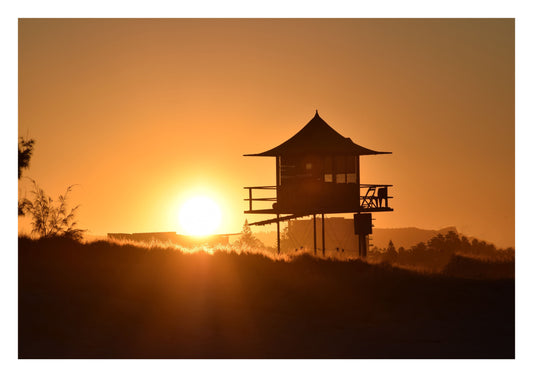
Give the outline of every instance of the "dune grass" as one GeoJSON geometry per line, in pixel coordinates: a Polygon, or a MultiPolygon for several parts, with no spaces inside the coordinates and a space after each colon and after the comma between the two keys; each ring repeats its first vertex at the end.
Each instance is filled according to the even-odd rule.
{"type": "Polygon", "coordinates": [[[101,241],[82,243],[62,239],[36,240],[19,238],[19,358],[514,358],[514,279],[496,279],[456,277],[453,272],[445,274],[422,274],[384,264],[373,265],[358,260],[344,261],[315,258],[306,254],[279,257],[264,252],[226,248],[187,250],[170,245],[153,244],[148,247],[134,244],[101,241]]]}

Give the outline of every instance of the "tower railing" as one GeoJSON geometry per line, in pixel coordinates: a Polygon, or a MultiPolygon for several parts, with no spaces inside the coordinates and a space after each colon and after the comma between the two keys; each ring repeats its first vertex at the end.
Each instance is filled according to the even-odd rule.
{"type": "MultiPolygon", "coordinates": [[[[360,184],[360,190],[362,194],[360,196],[360,209],[373,211],[392,210],[389,206],[389,199],[394,198],[388,195],[388,188],[393,186],[388,184],[360,184]]],[[[278,199],[275,192],[274,192],[272,196],[265,194],[266,191],[275,191],[277,187],[275,186],[249,186],[243,188],[248,190],[248,198],[243,199],[249,203],[248,210],[250,212],[272,212],[272,205],[270,208],[258,209],[254,209],[253,202],[277,202],[278,199]],[[261,190],[262,196],[256,197],[261,194],[257,192],[261,190]]]]}
{"type": "Polygon", "coordinates": [[[386,209],[390,208],[388,204],[388,200],[394,198],[388,195],[388,188],[392,186],[387,184],[359,184],[363,192],[366,188],[366,192],[360,196],[360,205],[361,209],[386,209]]]}
{"type": "Polygon", "coordinates": [[[249,187],[243,187],[248,190],[249,197],[244,199],[244,200],[249,202],[249,211],[253,211],[253,203],[254,201],[267,202],[273,202],[277,201],[277,197],[276,196],[272,197],[253,197],[253,190],[264,190],[276,190],[276,186],[253,186],[249,187]]]}

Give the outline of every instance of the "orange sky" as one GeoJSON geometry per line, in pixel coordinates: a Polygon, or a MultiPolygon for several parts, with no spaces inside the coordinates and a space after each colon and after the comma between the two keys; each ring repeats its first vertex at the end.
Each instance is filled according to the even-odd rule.
{"type": "MultiPolygon", "coordinates": [[[[213,197],[223,208],[223,232],[239,232],[245,219],[244,185],[275,185],[274,158],[242,157],[244,153],[262,152],[285,141],[303,127],[318,109],[321,117],[343,135],[370,149],[393,151],[393,155],[361,157],[361,183],[392,183],[392,213],[376,214],[375,226],[437,228],[455,224],[459,231],[503,246],[514,246],[514,20],[502,20],[356,20],[199,20],[25,20],[19,22],[19,134],[36,139],[34,156],[25,175],[35,179],[51,195],[56,196],[71,184],[76,184],[71,201],[80,204],[79,223],[91,233],[159,231],[178,231],[177,207],[195,192],[213,197]]],[[[24,183],[21,192],[30,188],[24,183]]]]}

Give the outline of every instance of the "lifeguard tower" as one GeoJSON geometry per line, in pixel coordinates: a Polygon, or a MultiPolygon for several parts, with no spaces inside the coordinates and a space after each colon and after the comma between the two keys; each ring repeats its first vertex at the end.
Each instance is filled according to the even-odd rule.
{"type": "Polygon", "coordinates": [[[367,252],[367,236],[372,233],[372,212],[380,212],[391,211],[388,192],[390,185],[384,184],[361,184],[360,179],[360,156],[367,155],[389,154],[392,152],[381,152],[369,149],[356,144],[349,138],[343,137],[325,122],[319,115],[317,111],[314,117],[295,135],[275,148],[256,154],[247,154],[243,156],[276,157],[276,185],[247,187],[249,207],[245,214],[277,215],[272,219],[250,223],[250,225],[264,225],[277,223],[277,240],[278,254],[280,250],[280,222],[306,216],[313,215],[314,241],[314,251],[316,255],[316,214],[322,215],[322,252],[325,253],[324,222],[324,215],[332,213],[354,213],[354,231],[359,237],[359,256],[365,259],[367,252]],[[254,197],[254,190],[266,190],[275,191],[276,197],[268,196],[254,197]],[[254,202],[273,202],[270,208],[254,208],[254,202]]]}

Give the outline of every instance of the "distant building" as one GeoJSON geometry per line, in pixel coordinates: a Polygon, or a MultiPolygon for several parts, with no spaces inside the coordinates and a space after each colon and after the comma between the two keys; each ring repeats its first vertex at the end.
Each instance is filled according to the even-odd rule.
{"type": "MultiPolygon", "coordinates": [[[[322,233],[317,232],[317,245],[327,244],[327,250],[328,254],[335,253],[348,253],[354,256],[358,254],[359,237],[354,232],[354,224],[353,219],[338,217],[328,217],[326,232],[324,232],[325,242],[322,242],[322,233]]],[[[290,252],[299,249],[313,250],[314,246],[313,231],[314,224],[312,218],[308,219],[289,220],[285,239],[282,244],[284,252],[290,252]]],[[[316,222],[320,228],[322,225],[322,219],[317,217],[316,222]]],[[[367,237],[367,249],[369,241],[367,237]]]]}
{"type": "Polygon", "coordinates": [[[107,233],[108,238],[118,240],[125,240],[150,243],[151,242],[170,242],[183,247],[190,248],[202,246],[209,246],[211,247],[219,245],[229,245],[229,237],[233,234],[227,234],[203,236],[195,236],[181,235],[174,232],[152,232],[148,233],[107,233]]]}

